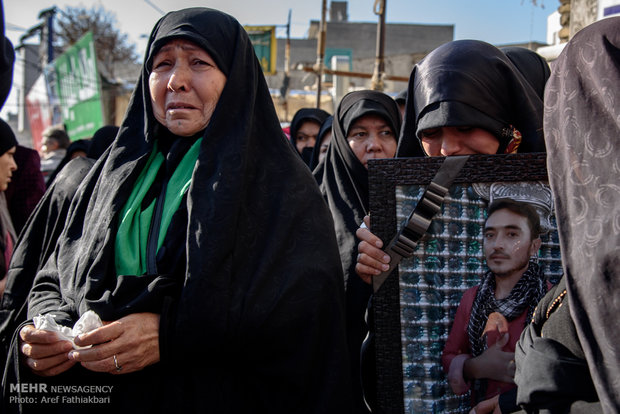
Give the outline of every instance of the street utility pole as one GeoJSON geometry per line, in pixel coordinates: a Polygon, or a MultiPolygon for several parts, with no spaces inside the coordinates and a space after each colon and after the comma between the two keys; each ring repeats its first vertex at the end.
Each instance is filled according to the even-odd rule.
{"type": "MultiPolygon", "coordinates": [[[[53,7],[46,9],[42,10],[39,14],[38,19],[44,19],[45,23],[42,27],[41,37],[45,39],[46,51],[44,54],[47,64],[52,63],[55,57],[54,54],[54,19],[57,9],[54,5],[53,7]]],[[[43,40],[41,45],[43,47],[43,40]]]]}
{"type": "Polygon", "coordinates": [[[371,89],[379,91],[384,91],[384,76],[385,72],[384,57],[385,33],[385,24],[386,6],[387,0],[375,0],[374,9],[374,13],[379,16],[379,20],[377,30],[376,55],[374,71],[371,83],[371,89]]]}
{"type": "Polygon", "coordinates": [[[285,72],[283,82],[283,94],[282,94],[284,110],[285,112],[284,117],[285,121],[288,121],[288,99],[287,101],[288,88],[290,80],[290,50],[291,46],[290,37],[291,15],[292,10],[289,9],[287,26],[286,33],[285,61],[284,59],[285,72]]]}
{"type": "Polygon", "coordinates": [[[315,70],[318,76],[317,91],[317,98],[316,107],[320,109],[321,97],[321,86],[323,71],[323,63],[325,52],[326,28],[326,18],[327,0],[322,0],[322,12],[319,32],[319,36],[317,48],[317,61],[315,65],[315,70]]]}

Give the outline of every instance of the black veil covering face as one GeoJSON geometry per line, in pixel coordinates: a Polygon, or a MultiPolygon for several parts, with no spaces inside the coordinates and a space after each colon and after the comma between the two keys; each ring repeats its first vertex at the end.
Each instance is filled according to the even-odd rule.
{"type": "MultiPolygon", "coordinates": [[[[328,204],[334,219],[342,266],[345,275],[347,319],[347,334],[352,364],[352,374],[357,392],[356,401],[361,403],[361,388],[359,380],[359,359],[361,344],[367,332],[364,320],[364,316],[372,290],[371,286],[365,283],[355,273],[358,240],[355,233],[369,209],[368,176],[366,168],[358,159],[350,147],[347,138],[347,132],[355,120],[365,115],[372,114],[379,115],[389,123],[396,137],[400,128],[400,115],[396,102],[386,94],[374,91],[358,91],[347,94],[342,100],[333,119],[333,135],[325,159],[314,172],[315,177],[328,204]]],[[[363,406],[356,406],[357,410],[363,409],[363,406]]]]}
{"type": "MultiPolygon", "coordinates": [[[[290,129],[290,141],[295,149],[297,150],[297,133],[299,129],[304,122],[311,121],[321,126],[330,115],[325,111],[318,108],[300,108],[295,114],[291,122],[290,129]]],[[[301,154],[300,154],[308,166],[310,166],[313,148],[311,146],[308,150],[304,149],[301,154]]],[[[317,135],[317,142],[319,139],[317,135]]]]}
{"type": "Polygon", "coordinates": [[[312,176],[282,133],[262,71],[246,32],[234,18],[212,9],[193,8],[167,14],[155,26],[149,40],[145,63],[117,138],[80,187],[81,192],[56,250],[38,276],[30,300],[29,316],[54,311],[60,323],[71,324],[88,309],[95,310],[105,320],[114,320],[133,312],[153,312],[161,315],[159,335],[161,362],[134,373],[114,376],[104,375],[103,383],[118,384],[116,401],[126,412],[216,412],[315,413],[349,412],[350,388],[344,326],[342,274],[332,220],[312,176]],[[166,132],[154,118],[148,83],[150,65],[158,48],[175,38],[190,40],[208,52],[228,79],[202,139],[190,186],[180,208],[187,215],[183,226],[170,224],[163,246],[178,252],[158,251],[158,271],[161,256],[181,257],[178,266],[163,266],[172,273],[138,276],[117,276],[114,271],[115,237],[121,211],[155,143],[166,132]],[[45,289],[55,283],[59,291],[45,289]]]}
{"type": "Polygon", "coordinates": [[[397,152],[398,157],[426,156],[418,138],[421,130],[445,126],[466,126],[483,128],[497,137],[500,142],[498,153],[504,153],[509,143],[511,125],[522,134],[522,141],[516,152],[545,152],[542,128],[542,100],[523,76],[501,50],[485,42],[473,40],[460,40],[447,43],[435,49],[415,66],[409,80],[404,123],[397,152]]]}
{"type": "Polygon", "coordinates": [[[620,175],[620,17],[603,19],[583,29],[574,36],[556,61],[545,92],[545,131],[547,142],[547,155],[550,183],[554,194],[560,241],[571,315],[603,408],[606,413],[620,413],[620,331],[617,326],[620,303],[617,298],[620,291],[620,187],[617,180],[620,175]]]}

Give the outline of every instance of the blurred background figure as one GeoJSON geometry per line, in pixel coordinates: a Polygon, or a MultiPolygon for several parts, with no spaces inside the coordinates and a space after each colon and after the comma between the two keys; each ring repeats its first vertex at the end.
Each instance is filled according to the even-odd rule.
{"type": "Polygon", "coordinates": [[[66,150],[65,155],[58,165],[55,170],[50,173],[48,177],[46,182],[46,186],[49,187],[53,182],[55,178],[67,163],[73,159],[79,157],[86,157],[90,147],[91,141],[90,139],[81,139],[72,142],[66,150]]]}
{"type": "Polygon", "coordinates": [[[401,116],[401,120],[404,120],[404,116],[405,112],[407,95],[407,89],[404,89],[398,93],[394,99],[398,105],[401,116]]]}
{"type": "Polygon", "coordinates": [[[328,147],[332,137],[332,132],[333,116],[329,116],[322,124],[318,134],[312,154],[312,158],[309,165],[311,170],[313,170],[322,162],[325,157],[328,147]]]}
{"type": "Polygon", "coordinates": [[[313,149],[321,126],[327,117],[329,117],[329,113],[321,109],[313,108],[300,108],[295,114],[291,122],[290,129],[290,138],[291,142],[303,159],[306,165],[310,165],[311,158],[313,149]]]}
{"type": "Polygon", "coordinates": [[[17,168],[14,158],[17,142],[15,135],[8,124],[4,121],[0,119],[0,296],[4,293],[5,277],[13,250],[17,238],[10,216],[4,193],[7,188],[13,173],[17,168]]]}
{"type": "Polygon", "coordinates": [[[48,128],[43,132],[41,152],[41,168],[45,181],[47,182],[50,175],[58,166],[65,156],[67,149],[71,143],[69,136],[61,126],[53,126],[48,128]]]}
{"type": "Polygon", "coordinates": [[[41,169],[41,162],[39,154],[36,150],[19,145],[17,145],[14,157],[17,166],[17,170],[13,172],[12,178],[5,192],[4,192],[11,217],[16,234],[19,235],[25,224],[45,192],[46,188],[45,183],[41,169]]]}

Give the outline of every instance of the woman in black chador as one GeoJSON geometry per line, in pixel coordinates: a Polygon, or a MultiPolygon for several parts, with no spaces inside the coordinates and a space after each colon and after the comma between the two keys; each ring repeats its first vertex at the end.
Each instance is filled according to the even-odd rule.
{"type": "MultiPolygon", "coordinates": [[[[88,408],[131,413],[178,412],[251,413],[340,413],[350,411],[350,388],[344,322],[342,274],[332,220],[310,172],[283,135],[260,66],[245,30],[233,17],[211,9],[193,8],[167,14],[156,24],[149,40],[143,68],[116,141],[83,181],[56,250],[36,278],[29,300],[28,318],[53,312],[57,323],[71,327],[88,309],[96,312],[107,325],[75,338],[76,344],[93,348],[71,350],[71,344],[28,324],[19,331],[19,364],[14,351],[5,382],[5,402],[11,395],[11,375],[37,383],[80,385],[113,385],[110,403],[88,408]]],[[[24,406],[25,411],[70,411],[73,406],[24,406]]],[[[7,411],[18,409],[9,403],[7,411]]]]}
{"type": "MultiPolygon", "coordinates": [[[[404,120],[396,156],[401,157],[448,156],[458,155],[545,152],[542,125],[543,107],[542,100],[529,82],[502,51],[493,45],[478,40],[457,40],[440,46],[431,52],[414,67],[409,80],[404,120]]],[[[358,233],[360,240],[357,269],[358,275],[370,284],[372,277],[388,269],[389,257],[375,245],[383,242],[367,229],[361,228],[358,233]]]]}
{"type": "Polygon", "coordinates": [[[0,302],[0,368],[5,366],[8,348],[14,332],[18,325],[26,319],[28,295],[36,275],[54,251],[58,240],[62,232],[70,210],[71,203],[79,186],[95,163],[103,154],[115,138],[119,128],[115,126],[105,126],[97,130],[90,141],[86,157],[77,157],[66,164],[59,173],[32,212],[24,226],[21,237],[17,240],[6,277],[6,288],[0,302]]]}
{"type": "Polygon", "coordinates": [[[545,152],[542,128],[542,100],[528,81],[501,50],[485,42],[473,40],[458,40],[443,45],[435,49],[414,67],[409,82],[405,121],[396,156],[402,157],[458,155],[462,154],[489,153],[545,152]],[[442,128],[460,128],[458,133],[470,135],[457,152],[452,147],[437,149],[424,143],[440,142],[442,128]],[[497,146],[492,149],[476,146],[472,140],[485,131],[495,139],[497,146]]]}
{"type": "Polygon", "coordinates": [[[360,374],[360,348],[367,331],[364,316],[372,290],[370,286],[364,283],[354,272],[357,240],[355,233],[362,219],[368,212],[369,204],[367,163],[370,159],[381,158],[392,158],[396,150],[398,133],[400,129],[400,113],[394,100],[386,94],[375,91],[358,91],[350,93],[343,98],[333,119],[333,135],[324,161],[313,171],[333,216],[343,269],[345,275],[346,295],[347,337],[351,359],[351,372],[356,402],[356,413],[366,411],[362,397],[360,374]]]}
{"type": "Polygon", "coordinates": [[[620,276],[620,189],[618,182],[620,167],[620,19],[615,17],[602,20],[582,29],[568,43],[556,61],[545,90],[545,106],[544,125],[547,142],[549,180],[553,191],[564,275],[557,288],[540,302],[533,322],[521,337],[515,355],[517,366],[515,381],[518,386],[518,402],[527,412],[546,413],[620,413],[620,331],[618,327],[620,276]]]}
{"type": "Polygon", "coordinates": [[[290,129],[290,139],[292,144],[300,154],[306,164],[310,166],[313,150],[319,134],[321,126],[326,119],[331,115],[325,111],[318,108],[300,108],[295,114],[291,122],[290,129]]]}
{"type": "Polygon", "coordinates": [[[327,149],[331,140],[332,136],[332,132],[333,116],[329,116],[325,120],[321,126],[313,149],[312,154],[311,160],[309,166],[312,171],[322,162],[325,157],[327,153],[327,149]]]}

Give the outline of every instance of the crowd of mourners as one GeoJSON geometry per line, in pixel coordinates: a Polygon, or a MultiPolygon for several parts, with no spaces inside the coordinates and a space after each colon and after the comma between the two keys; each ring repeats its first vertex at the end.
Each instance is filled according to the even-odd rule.
{"type": "MultiPolygon", "coordinates": [[[[620,335],[613,325],[620,308],[620,174],[620,18],[606,18],[578,31],[551,65],[528,48],[498,48],[482,41],[458,39],[436,48],[413,67],[407,88],[394,98],[380,91],[360,90],[345,94],[332,115],[321,109],[303,108],[294,115],[286,138],[249,37],[234,17],[213,9],[191,8],[165,14],[154,26],[133,95],[121,126],[102,127],[90,140],[71,141],[62,127],[45,131],[42,154],[19,145],[9,125],[0,120],[0,413],[105,413],[378,413],[375,365],[381,362],[372,345],[373,279],[392,269],[383,241],[373,233],[368,170],[369,160],[399,157],[442,157],[546,152],[548,179],[553,195],[564,277],[554,286],[533,258],[541,247],[541,223],[537,212],[529,203],[504,197],[489,203],[481,236],[486,269],[478,285],[464,292],[441,356],[446,381],[455,394],[469,394],[473,413],[620,413],[620,335]],[[40,399],[56,386],[110,389],[109,397],[94,405],[85,400],[45,403],[40,399]]],[[[13,46],[4,38],[0,47],[2,103],[10,90],[14,58],[13,46]]]]}

